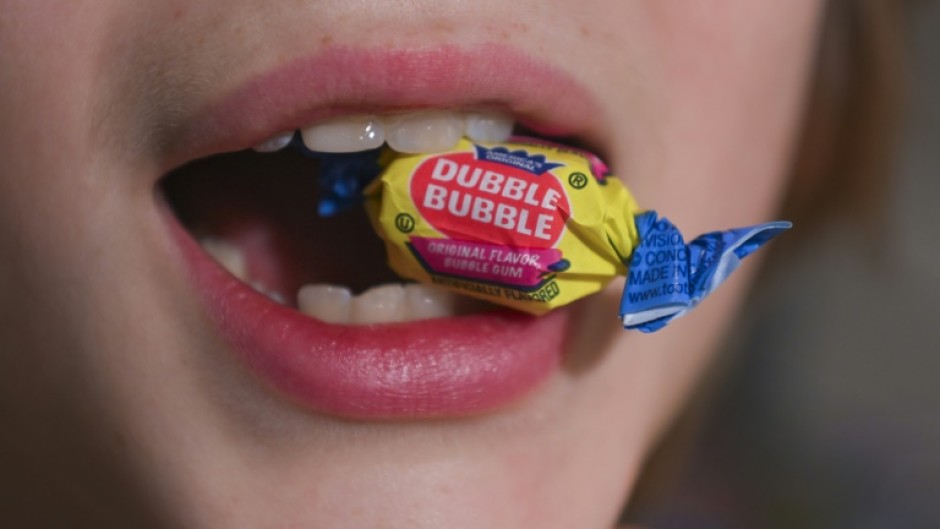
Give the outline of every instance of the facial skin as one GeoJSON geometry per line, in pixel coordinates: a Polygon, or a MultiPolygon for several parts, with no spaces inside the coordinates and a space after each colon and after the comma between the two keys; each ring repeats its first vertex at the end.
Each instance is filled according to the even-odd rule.
{"type": "Polygon", "coordinates": [[[100,526],[389,528],[601,528],[613,526],[650,448],[697,378],[735,314],[753,263],[695,312],[654,336],[623,332],[614,319],[620,284],[581,304],[565,366],[532,394],[505,410],[473,418],[401,422],[349,421],[325,417],[283,398],[245,371],[207,321],[154,201],[155,181],[186,158],[171,149],[174,131],[257,74],[334,47],[373,49],[431,49],[444,45],[471,50],[491,44],[509,47],[578,80],[599,105],[595,135],[614,169],[643,204],[667,215],[688,234],[769,220],[778,204],[816,38],[821,2],[547,0],[446,0],[254,2],[78,0],[66,3],[26,0],[0,0],[0,240],[0,463],[0,508],[23,526],[59,523],[100,526]]]}

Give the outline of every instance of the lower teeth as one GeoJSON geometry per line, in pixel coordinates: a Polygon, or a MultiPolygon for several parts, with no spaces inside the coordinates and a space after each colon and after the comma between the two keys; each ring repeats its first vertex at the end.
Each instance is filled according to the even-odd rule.
{"type": "Polygon", "coordinates": [[[458,302],[457,295],[432,286],[413,284],[385,284],[373,287],[357,296],[353,296],[349,289],[341,286],[316,284],[303,286],[298,294],[298,305],[301,312],[315,318],[329,323],[361,325],[400,322],[446,317],[455,315],[458,302]]]}
{"type": "MultiPolygon", "coordinates": [[[[326,323],[360,325],[401,322],[447,317],[480,309],[480,304],[434,286],[415,284],[386,284],[375,286],[356,296],[346,287],[326,284],[310,284],[302,287],[297,294],[297,306],[300,312],[326,323]]],[[[249,284],[258,292],[281,304],[287,304],[283,295],[268,288],[259,282],[249,280],[245,256],[237,246],[215,238],[202,238],[199,245],[216,261],[238,279],[249,284]]]]}
{"type": "Polygon", "coordinates": [[[246,260],[244,255],[237,247],[222,240],[210,237],[206,237],[199,240],[200,246],[218,263],[229,272],[237,278],[246,282],[248,277],[246,260]]]}

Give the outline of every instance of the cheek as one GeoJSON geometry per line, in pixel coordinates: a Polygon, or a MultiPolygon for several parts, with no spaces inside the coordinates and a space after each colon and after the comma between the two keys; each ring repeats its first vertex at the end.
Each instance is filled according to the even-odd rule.
{"type": "MultiPolygon", "coordinates": [[[[606,71],[603,100],[613,122],[620,125],[613,134],[612,163],[644,207],[654,208],[675,222],[688,237],[708,231],[752,224],[774,217],[786,178],[791,147],[799,123],[803,94],[812,62],[821,2],[814,0],[774,3],[731,0],[720,2],[650,2],[631,3],[621,19],[602,24],[624,24],[627,28],[617,38],[619,55],[607,55],[608,63],[630,65],[606,71]]],[[[581,393],[591,398],[576,404],[593,411],[610,434],[621,439],[622,446],[645,447],[676,410],[704,370],[738,306],[755,267],[753,260],[696,311],[655,335],[618,334],[606,345],[591,342],[602,333],[587,329],[578,350],[606,350],[597,369],[591,369],[591,390],[581,393]],[[598,410],[592,403],[609,401],[620,403],[618,409],[598,410]]],[[[614,288],[598,321],[615,309],[620,290],[614,288]]]]}
{"type": "Polygon", "coordinates": [[[721,2],[647,2],[643,14],[650,43],[637,58],[641,74],[649,80],[642,95],[649,103],[643,130],[635,132],[639,140],[630,164],[643,173],[630,182],[641,201],[668,215],[689,233],[757,222],[773,215],[782,186],[813,52],[821,1],[813,0],[773,3],[763,3],[736,0],[721,2]]]}
{"type": "Polygon", "coordinates": [[[0,356],[0,387],[11,388],[11,379],[29,380],[28,391],[51,387],[63,394],[83,392],[94,377],[78,372],[101,347],[82,346],[82,340],[93,333],[92,323],[102,318],[106,304],[95,298],[113,296],[120,283],[122,242],[113,237],[118,227],[128,227],[119,212],[119,197],[126,194],[128,167],[116,165],[114,149],[108,147],[97,123],[107,115],[103,75],[108,47],[102,31],[113,11],[106,2],[85,1],[58,7],[49,2],[0,2],[0,50],[0,86],[13,88],[0,94],[0,122],[15,127],[0,127],[0,287],[0,319],[8,325],[0,335],[0,350],[23,350],[30,354],[0,356]]]}

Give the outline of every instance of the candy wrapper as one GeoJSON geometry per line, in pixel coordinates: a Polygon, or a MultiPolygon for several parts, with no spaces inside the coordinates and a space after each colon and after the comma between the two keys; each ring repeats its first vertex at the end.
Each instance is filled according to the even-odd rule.
{"type": "Polygon", "coordinates": [[[707,234],[686,243],[676,227],[653,211],[642,210],[622,182],[609,176],[607,166],[594,155],[581,150],[532,139],[515,138],[506,144],[477,144],[464,139],[447,153],[412,155],[386,151],[380,160],[381,174],[364,190],[365,206],[376,231],[386,242],[389,266],[402,277],[451,289],[460,293],[533,314],[541,314],[599,291],[618,275],[627,277],[619,314],[625,328],[653,332],[692,308],[723,282],[745,256],[791,225],[779,222],[707,234]]]}

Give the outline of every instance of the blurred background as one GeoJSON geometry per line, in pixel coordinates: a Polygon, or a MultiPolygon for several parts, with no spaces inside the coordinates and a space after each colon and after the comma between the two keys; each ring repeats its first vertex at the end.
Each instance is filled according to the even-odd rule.
{"type": "Polygon", "coordinates": [[[703,396],[708,410],[693,412],[693,426],[667,454],[684,454],[666,473],[669,478],[653,486],[654,495],[642,498],[628,519],[655,529],[779,528],[872,529],[940,529],[940,1],[926,0],[918,5],[907,32],[909,84],[899,154],[895,162],[890,210],[893,221],[883,241],[850,222],[833,225],[813,237],[786,269],[770,276],[745,314],[748,330],[735,338],[720,382],[703,396]]]}

